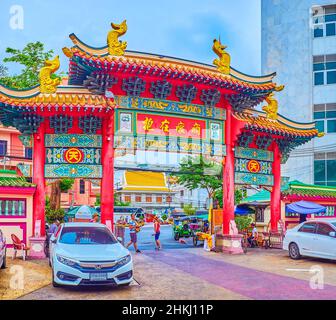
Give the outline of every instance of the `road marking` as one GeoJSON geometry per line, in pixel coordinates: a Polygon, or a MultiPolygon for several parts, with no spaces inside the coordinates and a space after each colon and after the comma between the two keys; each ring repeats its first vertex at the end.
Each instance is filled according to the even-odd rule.
{"type": "Polygon", "coordinates": [[[133,280],[130,285],[131,286],[140,286],[140,284],[137,280],[133,278],[133,280]]]}
{"type": "Polygon", "coordinates": [[[289,271],[298,271],[301,272],[299,271],[306,272],[311,272],[311,270],[309,269],[291,269],[289,268],[284,270],[289,271]]]}

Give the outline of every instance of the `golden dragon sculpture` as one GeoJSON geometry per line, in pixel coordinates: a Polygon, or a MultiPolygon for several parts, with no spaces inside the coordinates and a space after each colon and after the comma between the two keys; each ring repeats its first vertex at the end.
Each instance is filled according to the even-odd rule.
{"type": "MultiPolygon", "coordinates": [[[[267,116],[267,118],[273,120],[277,120],[278,116],[278,101],[275,99],[274,94],[273,92],[269,94],[265,99],[268,104],[268,105],[262,107],[262,110],[266,112],[267,116]]],[[[274,91],[279,92],[283,90],[285,86],[283,85],[279,85],[274,88],[274,91]]]]}
{"type": "Polygon", "coordinates": [[[217,66],[217,70],[222,73],[228,75],[230,74],[230,66],[231,58],[229,54],[224,50],[228,47],[221,44],[220,40],[214,39],[213,46],[213,51],[218,55],[219,59],[218,58],[213,61],[213,65],[217,66]]]}
{"type": "Polygon", "coordinates": [[[45,66],[41,68],[40,73],[39,71],[40,91],[41,93],[52,94],[56,92],[57,88],[61,81],[59,78],[52,78],[52,75],[59,69],[60,65],[59,56],[57,56],[52,60],[46,60],[45,62],[45,66]]]}
{"type": "Polygon", "coordinates": [[[262,110],[266,112],[267,116],[267,118],[273,120],[277,120],[278,116],[278,102],[274,97],[274,93],[270,93],[265,99],[268,104],[268,105],[262,107],[262,110]]]}
{"type": "Polygon", "coordinates": [[[125,20],[120,24],[111,23],[112,29],[108,34],[107,38],[108,50],[109,54],[115,56],[123,56],[127,47],[127,43],[128,42],[124,41],[125,42],[119,41],[119,37],[123,36],[127,31],[128,29],[126,20],[125,20]]]}

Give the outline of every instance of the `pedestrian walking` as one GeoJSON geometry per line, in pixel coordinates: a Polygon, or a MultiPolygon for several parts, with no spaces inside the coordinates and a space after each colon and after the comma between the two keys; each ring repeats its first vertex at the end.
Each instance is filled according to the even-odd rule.
{"type": "Polygon", "coordinates": [[[133,213],[131,216],[131,220],[129,223],[130,241],[126,246],[127,249],[132,243],[134,247],[134,248],[137,253],[138,253],[142,252],[138,249],[137,240],[137,232],[139,231],[139,227],[135,218],[135,214],[133,213]]]}
{"type": "Polygon", "coordinates": [[[160,235],[160,222],[158,217],[156,215],[154,218],[154,232],[155,242],[156,248],[154,249],[159,250],[161,249],[161,244],[159,239],[160,235]]]}

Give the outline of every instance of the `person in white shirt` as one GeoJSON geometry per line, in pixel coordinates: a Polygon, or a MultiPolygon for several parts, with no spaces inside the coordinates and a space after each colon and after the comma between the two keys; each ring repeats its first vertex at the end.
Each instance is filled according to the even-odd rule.
{"type": "Polygon", "coordinates": [[[251,225],[252,229],[252,233],[250,237],[248,237],[248,241],[251,247],[254,247],[255,245],[256,240],[257,242],[258,236],[258,231],[255,224],[253,222],[251,225]]]}

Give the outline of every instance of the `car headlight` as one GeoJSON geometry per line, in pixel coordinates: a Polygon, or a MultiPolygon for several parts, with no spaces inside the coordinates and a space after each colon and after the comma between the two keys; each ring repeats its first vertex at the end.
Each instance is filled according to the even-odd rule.
{"type": "Polygon", "coordinates": [[[73,267],[77,264],[77,262],[67,258],[57,255],[55,256],[57,256],[57,260],[61,263],[68,266],[73,267]]]}
{"type": "Polygon", "coordinates": [[[118,266],[122,266],[128,264],[131,260],[131,255],[128,255],[124,257],[119,260],[117,264],[118,266]]]}

